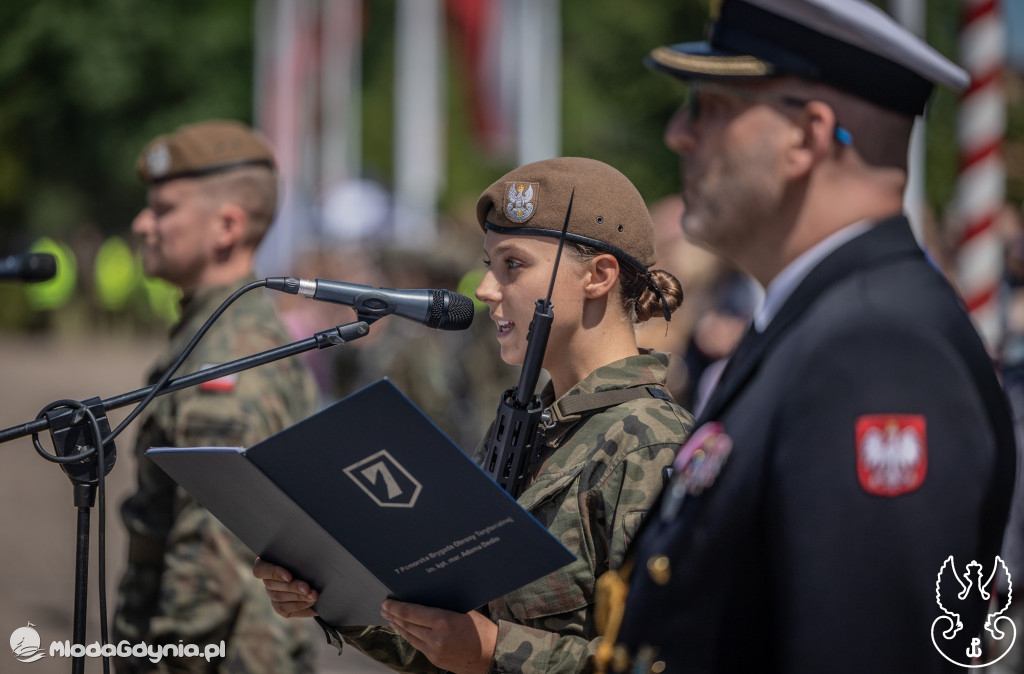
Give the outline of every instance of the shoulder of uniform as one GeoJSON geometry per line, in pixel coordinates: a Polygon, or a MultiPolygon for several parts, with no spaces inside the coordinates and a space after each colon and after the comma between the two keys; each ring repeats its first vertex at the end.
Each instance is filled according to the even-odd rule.
{"type": "Polygon", "coordinates": [[[638,454],[647,454],[646,460],[664,459],[665,464],[670,463],[675,450],[683,443],[692,429],[693,417],[673,400],[647,398],[629,401],[595,414],[586,423],[596,445],[591,452],[592,460],[584,473],[584,483],[590,487],[602,485],[625,463],[638,454]]]}
{"type": "Polygon", "coordinates": [[[599,413],[604,416],[609,426],[623,434],[636,438],[638,447],[665,442],[675,438],[685,438],[693,424],[693,416],[667,393],[663,392],[665,397],[649,398],[641,398],[628,401],[599,413]]]}

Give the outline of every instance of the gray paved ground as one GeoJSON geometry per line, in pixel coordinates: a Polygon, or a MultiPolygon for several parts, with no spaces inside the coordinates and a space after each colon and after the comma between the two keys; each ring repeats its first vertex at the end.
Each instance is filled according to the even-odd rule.
{"type": "MultiPolygon", "coordinates": [[[[27,437],[0,445],[0,635],[8,635],[32,621],[44,645],[72,638],[76,518],[71,483],[59,467],[40,458],[27,437]]],[[[144,373],[159,350],[160,341],[131,341],[124,338],[89,338],[77,341],[0,336],[0,430],[33,419],[44,405],[59,398],[109,397],[139,387],[144,373]]],[[[107,582],[108,612],[113,610],[113,593],[125,559],[125,541],[116,509],[129,490],[134,469],[129,450],[133,434],[131,428],[118,441],[118,460],[107,480],[107,582]]],[[[324,643],[320,671],[327,674],[337,673],[368,674],[389,671],[352,650],[340,657],[324,643]]],[[[90,558],[87,643],[100,639],[97,581],[98,508],[92,516],[92,547],[90,558]]],[[[19,663],[9,651],[0,650],[0,672],[16,674],[56,674],[70,671],[70,660],[46,658],[33,663],[19,663]]],[[[86,673],[103,672],[99,659],[86,658],[86,673]]],[[[128,408],[111,413],[114,424],[123,419],[128,408]]]]}

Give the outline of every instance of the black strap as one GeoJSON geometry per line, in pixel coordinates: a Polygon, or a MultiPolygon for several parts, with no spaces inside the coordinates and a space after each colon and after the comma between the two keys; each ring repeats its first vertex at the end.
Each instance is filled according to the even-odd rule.
{"type": "Polygon", "coordinates": [[[622,389],[618,389],[573,395],[556,402],[555,406],[562,419],[596,412],[633,400],[651,398],[670,400],[669,394],[661,389],[653,386],[644,386],[622,389]]]}
{"type": "Polygon", "coordinates": [[[561,399],[550,406],[550,418],[537,428],[544,432],[544,441],[536,443],[539,448],[543,444],[555,448],[568,439],[580,426],[580,422],[587,416],[632,400],[652,398],[671,401],[672,397],[668,392],[658,386],[650,385],[580,394],[561,399]]]}

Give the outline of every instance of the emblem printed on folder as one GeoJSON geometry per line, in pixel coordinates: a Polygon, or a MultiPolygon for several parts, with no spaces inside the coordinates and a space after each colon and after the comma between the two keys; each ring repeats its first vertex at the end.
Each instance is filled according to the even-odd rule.
{"type": "Polygon", "coordinates": [[[344,472],[351,479],[379,506],[409,508],[413,507],[422,489],[422,485],[400,464],[385,450],[381,450],[345,468],[344,472]]]}
{"type": "Polygon", "coordinates": [[[517,223],[523,223],[530,219],[533,215],[536,207],[532,201],[535,195],[533,183],[509,183],[508,200],[505,211],[508,218],[517,223]]]}

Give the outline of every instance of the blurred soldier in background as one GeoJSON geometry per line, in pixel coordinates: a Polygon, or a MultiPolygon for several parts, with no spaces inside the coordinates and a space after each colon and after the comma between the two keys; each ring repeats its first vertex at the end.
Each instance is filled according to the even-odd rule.
{"type": "Polygon", "coordinates": [[[697,319],[708,307],[708,288],[720,272],[723,262],[718,255],[691,242],[680,227],[685,207],[679,194],[674,194],[655,200],[649,207],[655,233],[655,247],[660,265],[679,280],[685,300],[669,321],[659,318],[654,318],[637,326],[637,341],[640,346],[671,354],[667,385],[674,398],[688,410],[693,408],[683,402],[690,376],[683,359],[697,319]]]}
{"type": "Polygon", "coordinates": [[[704,289],[704,309],[696,320],[689,340],[685,347],[684,359],[687,376],[685,389],[677,400],[695,413],[699,413],[718,380],[730,354],[741,338],[763,296],[761,289],[750,277],[726,263],[720,269],[719,275],[704,289]]]}
{"type": "Polygon", "coordinates": [[[686,209],[681,197],[677,194],[660,198],[651,205],[650,210],[656,233],[656,249],[660,263],[680,281],[686,300],[668,324],[663,319],[653,319],[638,327],[638,344],[673,354],[669,367],[668,389],[683,407],[696,413],[706,394],[713,386],[728,354],[736,344],[763,295],[759,286],[721,255],[693,241],[683,230],[681,224],[686,209]]]}
{"type": "MultiPolygon", "coordinates": [[[[153,446],[249,446],[311,414],[316,406],[315,382],[299,358],[289,358],[156,398],[142,418],[136,449],[138,490],[123,503],[122,514],[129,536],[129,560],[119,589],[113,641],[131,643],[205,645],[226,641],[226,658],[210,663],[201,658],[163,658],[160,668],[191,672],[261,672],[278,674],[311,671],[315,655],[307,625],[277,618],[259,582],[251,578],[252,553],[146,457],[143,452],[153,446]]],[[[137,172],[148,188],[148,202],[131,226],[140,241],[145,274],[164,279],[182,289],[181,318],[171,331],[169,348],[152,369],[148,383],[155,383],[205,321],[229,294],[255,279],[251,268],[254,251],[270,226],[277,206],[277,176],[273,155],[264,141],[245,125],[227,121],[211,121],[186,126],[150,142],[137,161],[137,172]]],[[[235,302],[213,326],[178,372],[184,374],[289,343],[288,335],[263,291],[250,291],[235,302]]],[[[156,671],[157,666],[144,657],[118,661],[118,672],[156,671]]]]}

